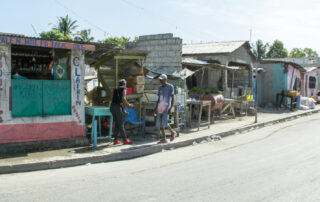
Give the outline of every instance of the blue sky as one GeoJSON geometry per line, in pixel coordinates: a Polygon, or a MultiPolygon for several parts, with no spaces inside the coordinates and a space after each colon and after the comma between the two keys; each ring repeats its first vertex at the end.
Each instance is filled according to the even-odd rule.
{"type": "Polygon", "coordinates": [[[252,32],[252,42],[261,39],[265,42],[272,42],[276,39],[283,41],[286,48],[290,50],[295,47],[302,48],[309,47],[320,52],[319,28],[320,24],[320,2],[316,0],[268,0],[262,1],[244,0],[130,0],[29,0],[10,0],[2,4],[0,27],[0,32],[18,33],[30,36],[36,36],[32,24],[38,33],[52,29],[50,23],[57,23],[57,16],[64,16],[68,14],[73,19],[78,21],[79,29],[90,28],[96,40],[111,36],[122,36],[131,37],[148,34],[171,33],[178,37],[182,38],[184,43],[193,43],[219,41],[244,40],[250,40],[250,28],[252,32]]]}

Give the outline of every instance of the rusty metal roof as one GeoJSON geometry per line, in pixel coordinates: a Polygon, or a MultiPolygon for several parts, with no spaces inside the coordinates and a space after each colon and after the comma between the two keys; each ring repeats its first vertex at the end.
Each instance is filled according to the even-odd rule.
{"type": "Polygon", "coordinates": [[[226,53],[231,53],[233,52],[240,47],[245,44],[249,42],[247,41],[232,41],[228,42],[219,42],[205,43],[191,44],[187,44],[183,45],[182,49],[182,53],[183,55],[190,54],[207,54],[226,53]]]}

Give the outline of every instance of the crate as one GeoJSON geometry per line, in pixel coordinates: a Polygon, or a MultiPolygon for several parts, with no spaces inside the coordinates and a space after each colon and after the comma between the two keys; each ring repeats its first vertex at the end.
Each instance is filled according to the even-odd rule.
{"type": "Polygon", "coordinates": [[[144,91],[144,85],[136,85],[134,86],[133,87],[133,92],[136,93],[143,93],[144,91]]]}
{"type": "Polygon", "coordinates": [[[127,84],[127,86],[131,86],[129,87],[136,85],[144,85],[145,83],[145,77],[143,76],[136,76],[132,77],[128,77],[126,78],[127,84]]]}

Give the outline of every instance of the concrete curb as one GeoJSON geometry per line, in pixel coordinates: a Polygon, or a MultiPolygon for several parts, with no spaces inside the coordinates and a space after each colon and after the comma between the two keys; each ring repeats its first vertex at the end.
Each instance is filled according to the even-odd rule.
{"type": "Polygon", "coordinates": [[[61,168],[68,167],[76,166],[88,164],[117,161],[131,159],[144,156],[149,155],[160,152],[164,150],[169,150],[173,148],[178,148],[192,145],[195,143],[199,143],[209,138],[213,139],[214,136],[226,137],[228,136],[251,131],[257,129],[288,121],[299,118],[305,116],[320,112],[320,108],[315,110],[309,111],[299,114],[290,116],[276,120],[253,124],[248,126],[242,127],[228,131],[210,135],[202,137],[195,138],[188,140],[180,142],[174,142],[169,144],[161,145],[139,146],[135,148],[124,151],[119,152],[105,155],[89,157],[73,159],[59,160],[47,162],[43,162],[20,164],[16,165],[0,166],[0,174],[5,174],[21,172],[25,172],[41,170],[61,168]]]}

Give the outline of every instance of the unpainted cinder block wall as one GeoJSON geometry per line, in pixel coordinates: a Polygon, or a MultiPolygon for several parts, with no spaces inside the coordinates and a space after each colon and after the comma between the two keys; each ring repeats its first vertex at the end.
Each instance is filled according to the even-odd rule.
{"type": "MultiPolygon", "coordinates": [[[[148,35],[140,36],[138,42],[130,42],[126,44],[126,50],[139,50],[150,51],[150,52],[145,61],[144,66],[151,70],[154,70],[158,68],[162,68],[169,73],[182,70],[182,64],[181,66],[182,56],[182,39],[178,37],[173,37],[173,34],[169,33],[165,34],[148,35]]],[[[154,90],[159,88],[160,82],[156,79],[146,79],[146,83],[145,88],[147,90],[154,90]]]]}

